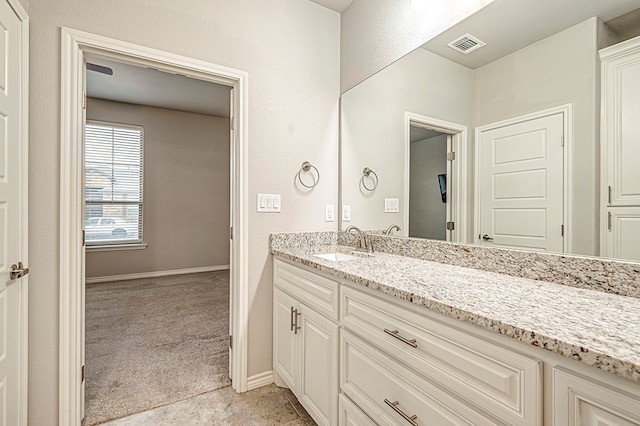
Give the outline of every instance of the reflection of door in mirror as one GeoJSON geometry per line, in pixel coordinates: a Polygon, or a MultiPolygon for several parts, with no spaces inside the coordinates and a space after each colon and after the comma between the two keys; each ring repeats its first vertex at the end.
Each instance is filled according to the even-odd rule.
{"type": "Polygon", "coordinates": [[[477,243],[495,246],[541,251],[565,252],[564,239],[565,208],[569,203],[564,191],[565,183],[563,159],[565,146],[564,112],[569,107],[553,110],[477,128],[476,152],[477,200],[476,227],[477,243]]]}
{"type": "Polygon", "coordinates": [[[443,199],[440,188],[440,175],[447,177],[447,156],[449,140],[449,136],[436,130],[427,129],[411,125],[410,130],[410,155],[409,178],[409,224],[408,233],[409,237],[426,238],[440,240],[447,240],[446,225],[449,205],[443,199]]]}

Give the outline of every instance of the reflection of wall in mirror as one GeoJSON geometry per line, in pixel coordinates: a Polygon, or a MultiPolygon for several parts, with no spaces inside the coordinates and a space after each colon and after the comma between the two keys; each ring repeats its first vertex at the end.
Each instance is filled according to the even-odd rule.
{"type": "Polygon", "coordinates": [[[571,251],[579,254],[598,255],[598,164],[597,160],[598,144],[598,112],[599,108],[597,92],[598,84],[598,39],[606,35],[607,29],[598,19],[592,18],[514,53],[475,70],[475,110],[474,125],[479,126],[569,103],[573,104],[573,127],[569,129],[574,141],[573,152],[569,153],[572,167],[569,198],[572,204],[571,229],[571,251]]]}
{"type": "MultiPolygon", "coordinates": [[[[423,49],[418,49],[343,95],[342,174],[342,195],[344,203],[353,205],[352,222],[382,229],[391,223],[380,213],[378,195],[366,199],[349,187],[349,182],[355,182],[363,160],[380,173],[386,195],[379,196],[396,197],[402,192],[395,187],[404,174],[402,155],[403,120],[400,112],[409,111],[475,127],[567,104],[573,105],[573,126],[568,127],[575,146],[570,156],[572,166],[569,198],[573,201],[571,245],[573,253],[594,255],[598,254],[598,155],[598,51],[611,35],[600,20],[592,18],[477,69],[472,70],[440,57],[423,49]]],[[[473,188],[473,141],[469,139],[467,164],[468,188],[473,188]]],[[[474,204],[469,198],[468,229],[472,230],[474,204]]],[[[473,241],[472,235],[467,235],[467,241],[473,241]]]]}
{"type": "Polygon", "coordinates": [[[422,49],[418,49],[382,72],[373,76],[344,94],[342,98],[342,156],[341,163],[342,171],[341,182],[343,203],[351,205],[351,223],[366,229],[386,229],[391,223],[398,223],[405,233],[408,226],[403,220],[405,212],[393,213],[384,213],[384,198],[400,198],[400,206],[404,206],[405,132],[405,110],[470,127],[472,122],[472,70],[449,61],[422,49]],[[363,194],[357,186],[364,166],[372,168],[380,176],[379,188],[373,193],[363,194]]]}

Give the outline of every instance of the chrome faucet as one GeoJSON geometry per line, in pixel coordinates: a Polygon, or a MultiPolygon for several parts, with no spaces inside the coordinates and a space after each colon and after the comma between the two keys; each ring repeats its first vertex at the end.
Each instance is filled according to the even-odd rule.
{"type": "Polygon", "coordinates": [[[392,225],[386,230],[384,234],[387,235],[392,235],[394,230],[399,231],[402,229],[397,225],[393,224],[395,225],[392,225]]]}
{"type": "Polygon", "coordinates": [[[362,231],[358,227],[354,226],[350,226],[344,231],[347,233],[351,233],[351,231],[356,231],[356,236],[360,239],[357,243],[355,248],[357,251],[361,251],[369,253],[373,253],[373,249],[371,245],[367,244],[367,241],[362,231]]]}

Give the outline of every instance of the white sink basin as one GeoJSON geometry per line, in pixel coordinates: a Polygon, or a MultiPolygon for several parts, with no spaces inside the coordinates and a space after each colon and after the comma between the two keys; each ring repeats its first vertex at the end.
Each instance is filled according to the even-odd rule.
{"type": "Polygon", "coordinates": [[[332,253],[327,253],[317,254],[313,255],[313,256],[332,261],[346,261],[358,259],[363,258],[361,257],[360,257],[344,253],[336,252],[332,253]]]}

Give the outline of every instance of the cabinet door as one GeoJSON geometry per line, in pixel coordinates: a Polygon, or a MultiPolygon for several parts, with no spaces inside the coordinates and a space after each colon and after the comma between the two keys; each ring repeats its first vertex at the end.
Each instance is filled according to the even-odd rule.
{"type": "Polygon", "coordinates": [[[640,400],[603,384],[561,368],[554,368],[553,375],[553,383],[554,403],[553,408],[554,424],[558,426],[640,426],[640,400]]]}
{"type": "Polygon", "coordinates": [[[301,330],[297,330],[298,334],[294,334],[295,316],[295,310],[299,308],[299,303],[294,299],[282,291],[274,289],[274,313],[273,336],[273,344],[274,370],[278,374],[294,393],[297,392],[299,380],[299,351],[300,349],[298,336],[301,330]]]}
{"type": "Polygon", "coordinates": [[[301,356],[300,363],[301,375],[299,392],[298,396],[300,401],[317,423],[321,425],[336,425],[338,420],[338,395],[339,391],[338,382],[338,326],[329,320],[302,304],[301,303],[300,332],[301,356]]]}
{"type": "Polygon", "coordinates": [[[608,204],[612,206],[640,206],[640,169],[637,165],[637,160],[640,156],[640,104],[638,100],[640,96],[640,39],[633,39],[602,51],[603,62],[602,67],[602,135],[603,153],[606,159],[603,165],[606,169],[607,186],[606,193],[608,204]]]}
{"type": "Polygon", "coordinates": [[[606,252],[602,255],[609,257],[618,259],[640,261],[640,243],[639,239],[640,233],[640,207],[627,207],[625,208],[609,208],[608,211],[606,237],[606,252]]]}

